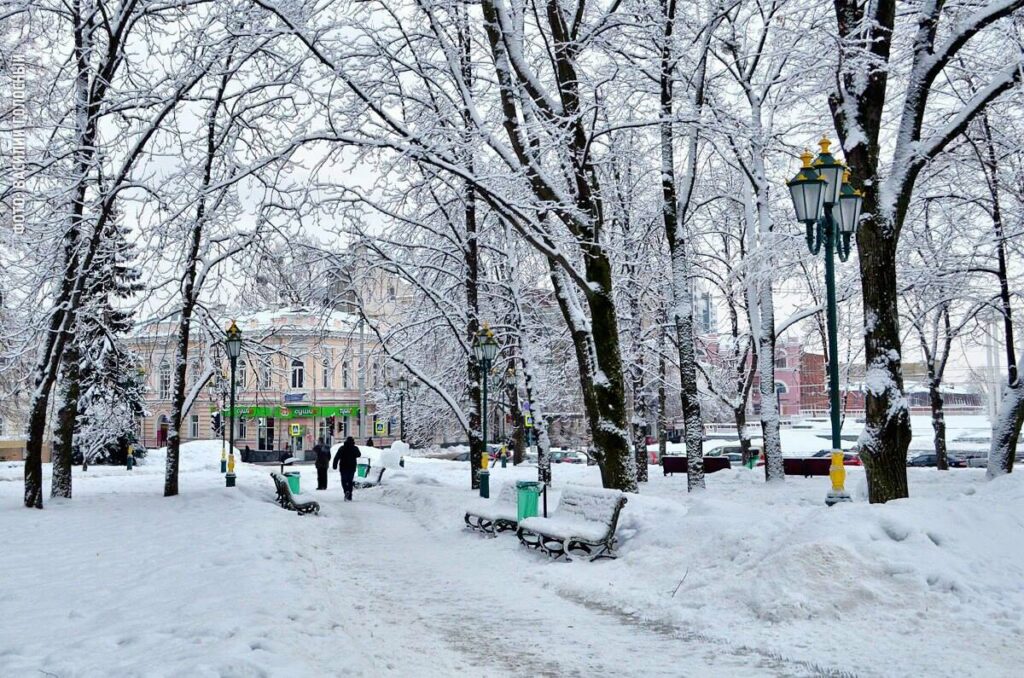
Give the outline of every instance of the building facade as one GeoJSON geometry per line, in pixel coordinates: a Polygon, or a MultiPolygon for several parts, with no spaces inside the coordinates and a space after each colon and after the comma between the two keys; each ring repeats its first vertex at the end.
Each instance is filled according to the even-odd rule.
{"type": "MultiPolygon", "coordinates": [[[[243,350],[235,369],[235,446],[265,453],[254,457],[275,458],[285,451],[304,458],[319,439],[331,442],[352,435],[361,441],[370,436],[383,445],[398,437],[397,422],[378,420],[367,393],[383,386],[386,370],[379,358],[379,349],[355,315],[341,311],[313,312],[301,307],[256,313],[234,319],[243,334],[243,350]]],[[[220,438],[220,422],[229,420],[230,372],[220,337],[191,344],[186,386],[193,402],[183,418],[182,441],[220,438]]],[[[165,446],[171,428],[171,399],[176,324],[172,322],[143,328],[135,338],[135,347],[145,364],[148,414],[140,423],[141,437],[148,448],[165,446]]]]}

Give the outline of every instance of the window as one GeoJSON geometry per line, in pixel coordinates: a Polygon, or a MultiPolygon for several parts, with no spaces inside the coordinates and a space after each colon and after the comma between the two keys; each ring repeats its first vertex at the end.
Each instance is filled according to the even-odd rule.
{"type": "Polygon", "coordinates": [[[779,352],[776,357],[775,363],[775,367],[783,369],[787,368],[787,357],[785,352],[779,352]]]}
{"type": "Polygon", "coordinates": [[[270,358],[265,358],[261,363],[260,387],[268,389],[272,387],[272,368],[270,358]]]}
{"type": "Polygon", "coordinates": [[[259,450],[274,450],[274,432],[275,422],[274,418],[260,418],[258,421],[258,437],[257,446],[259,450]]]}
{"type": "Polygon", "coordinates": [[[239,390],[244,390],[247,376],[246,363],[243,359],[238,359],[236,366],[236,385],[239,390]]]}
{"type": "Polygon", "coordinates": [[[318,442],[321,441],[326,444],[330,445],[332,437],[332,431],[326,418],[319,420],[318,427],[318,442]]]}
{"type": "Polygon", "coordinates": [[[200,364],[198,360],[194,360],[190,362],[188,370],[189,374],[188,383],[193,386],[197,381],[199,377],[200,371],[200,364]]]}
{"type": "Polygon", "coordinates": [[[169,364],[165,361],[160,364],[158,378],[159,399],[164,400],[168,400],[170,397],[171,383],[171,369],[169,364]]]}
{"type": "Polygon", "coordinates": [[[785,383],[778,380],[775,384],[775,388],[776,394],[780,395],[788,393],[788,389],[785,383]]]}
{"type": "Polygon", "coordinates": [[[321,384],[322,388],[327,389],[331,387],[331,382],[330,365],[328,359],[324,358],[322,362],[322,382],[321,384]]]}
{"type": "Polygon", "coordinates": [[[199,414],[191,414],[190,417],[190,438],[194,439],[198,439],[200,435],[199,428],[199,414]]]}
{"type": "Polygon", "coordinates": [[[345,361],[342,365],[342,389],[350,389],[350,375],[349,362],[345,361]]]}
{"type": "Polygon", "coordinates": [[[379,364],[375,359],[371,364],[371,380],[374,387],[379,387],[379,364]]]}
{"type": "Polygon", "coordinates": [[[396,292],[394,284],[389,284],[388,289],[388,299],[392,301],[396,300],[396,292]]]}
{"type": "Polygon", "coordinates": [[[296,389],[304,388],[304,366],[301,360],[293,359],[291,363],[291,388],[296,389]]]}
{"type": "Polygon", "coordinates": [[[4,421],[2,417],[0,417],[0,436],[6,435],[5,434],[5,428],[4,421]]]}
{"type": "Polygon", "coordinates": [[[244,439],[247,434],[246,420],[244,416],[240,416],[237,420],[236,431],[236,438],[240,439],[244,439]]]}

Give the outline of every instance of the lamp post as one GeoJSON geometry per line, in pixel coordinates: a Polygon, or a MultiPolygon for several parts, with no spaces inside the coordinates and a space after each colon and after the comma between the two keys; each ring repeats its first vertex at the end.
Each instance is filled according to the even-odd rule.
{"type": "Polygon", "coordinates": [[[819,143],[821,153],[812,161],[812,154],[807,150],[800,156],[803,164],[797,175],[787,183],[791,193],[797,220],[805,224],[808,249],[816,256],[824,248],[829,360],[829,390],[832,442],[832,454],[830,472],[832,487],[825,498],[828,506],[851,500],[844,487],[845,479],[844,459],[841,445],[840,426],[837,310],[834,254],[843,262],[847,261],[851,251],[851,240],[859,221],[863,195],[849,183],[850,174],[848,169],[830,153],[830,141],[824,137],[819,143]]]}
{"type": "Polygon", "coordinates": [[[226,333],[225,342],[226,352],[229,358],[231,371],[229,411],[229,454],[226,481],[226,487],[235,487],[234,460],[234,437],[235,433],[234,420],[236,373],[237,360],[241,352],[242,339],[241,332],[233,320],[226,333]]]}
{"type": "MultiPolygon", "coordinates": [[[[488,386],[488,374],[499,348],[492,332],[486,323],[477,336],[473,346],[474,355],[482,373],[482,405],[481,420],[484,449],[481,459],[481,467],[486,469],[484,458],[488,455],[487,446],[487,408],[488,386]]],[[[489,473],[483,469],[480,474],[480,497],[489,497],[489,473]]],[[[474,474],[477,469],[471,469],[474,474]]]]}
{"type": "Polygon", "coordinates": [[[399,440],[404,442],[405,438],[404,398],[406,390],[409,388],[409,380],[404,376],[398,377],[397,384],[400,403],[399,440]]]}

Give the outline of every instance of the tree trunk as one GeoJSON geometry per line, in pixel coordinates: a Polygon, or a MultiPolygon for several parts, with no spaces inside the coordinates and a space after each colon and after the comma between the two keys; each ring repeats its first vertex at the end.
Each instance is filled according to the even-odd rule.
{"type": "MultiPolygon", "coordinates": [[[[467,344],[472,347],[477,340],[481,330],[479,302],[479,247],[476,203],[477,195],[471,181],[465,181],[463,187],[465,242],[464,252],[465,290],[467,314],[467,344]]],[[[482,380],[486,378],[472,353],[467,358],[467,374],[471,404],[469,414],[470,478],[472,490],[480,487],[480,474],[483,456],[486,452],[486,441],[483,436],[483,428],[487,414],[484,410],[482,380]]],[[[458,37],[461,78],[472,91],[473,75],[470,38],[465,5],[461,3],[457,6],[458,37]]],[[[470,111],[464,106],[460,113],[464,130],[462,135],[466,148],[471,149],[472,142],[470,130],[473,125],[470,111]]],[[[474,169],[474,159],[470,150],[464,159],[471,174],[474,169]]]]}
{"type": "MultiPolygon", "coordinates": [[[[861,456],[867,474],[870,503],[883,503],[908,496],[906,465],[907,451],[911,438],[910,418],[904,394],[901,360],[901,343],[899,329],[895,244],[891,236],[892,224],[882,224],[878,217],[868,216],[861,223],[857,241],[862,280],[872,282],[861,286],[865,321],[866,397],[866,423],[860,438],[861,456]]],[[[864,210],[869,215],[874,214],[873,193],[867,193],[864,210]]]]}
{"type": "Polygon", "coordinates": [[[515,466],[522,463],[524,459],[524,419],[519,400],[519,390],[514,372],[507,384],[506,391],[506,396],[509,402],[510,416],[512,420],[512,430],[508,438],[512,447],[512,461],[515,466]]]}
{"type": "Polygon", "coordinates": [[[63,401],[58,412],[57,430],[55,432],[56,443],[52,451],[51,498],[72,498],[72,466],[74,442],[74,436],[76,428],[80,388],[79,355],[73,342],[64,353],[62,375],[63,401]]]}
{"type": "Polygon", "coordinates": [[[946,426],[944,416],[944,402],[939,387],[939,381],[933,376],[929,377],[929,393],[932,416],[932,425],[934,433],[934,447],[937,458],[937,470],[948,470],[948,462],[946,440],[946,426]]]}
{"type": "Polygon", "coordinates": [[[745,401],[733,410],[734,420],[736,424],[739,443],[741,450],[742,460],[744,464],[750,460],[751,456],[751,439],[746,427],[746,404],[745,401]]]}
{"type": "MultiPolygon", "coordinates": [[[[1012,472],[1018,444],[1024,420],[1024,380],[1018,378],[1015,384],[1005,388],[999,413],[994,425],[988,463],[987,475],[990,479],[1012,472]]],[[[1024,359],[1017,367],[1017,374],[1024,372],[1024,359]]]]}
{"type": "Polygon", "coordinates": [[[774,360],[776,342],[774,324],[774,312],[772,296],[769,281],[762,281],[768,289],[759,293],[758,304],[760,311],[759,318],[757,359],[760,378],[759,390],[760,396],[760,417],[764,446],[766,482],[783,482],[785,477],[782,459],[779,404],[775,384],[774,360]]]}

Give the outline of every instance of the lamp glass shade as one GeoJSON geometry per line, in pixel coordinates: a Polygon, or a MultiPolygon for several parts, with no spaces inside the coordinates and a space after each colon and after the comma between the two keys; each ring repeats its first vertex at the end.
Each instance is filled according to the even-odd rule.
{"type": "Polygon", "coordinates": [[[417,392],[419,389],[421,385],[419,381],[415,380],[411,382],[410,387],[413,393],[417,392]]]}
{"type": "Polygon", "coordinates": [[[478,337],[477,341],[473,345],[473,349],[475,358],[477,362],[481,362],[484,359],[483,348],[480,338],[478,337]]]}
{"type": "Polygon", "coordinates": [[[484,360],[488,362],[493,362],[497,355],[499,346],[492,336],[487,336],[481,343],[481,348],[484,360]]]}
{"type": "Polygon", "coordinates": [[[788,183],[795,210],[797,220],[806,223],[813,223],[821,217],[823,209],[825,183],[816,177],[810,178],[803,170],[796,178],[788,183]]]}
{"type": "Polygon", "coordinates": [[[852,189],[843,193],[839,200],[839,226],[842,232],[850,234],[854,233],[859,222],[863,200],[861,195],[856,191],[852,189]]]}
{"type": "Polygon", "coordinates": [[[397,379],[397,386],[399,390],[404,391],[408,389],[409,383],[407,377],[402,376],[397,379]]]}
{"type": "Polygon", "coordinates": [[[231,359],[237,359],[241,352],[242,341],[241,332],[233,321],[226,333],[225,345],[227,356],[231,359]]]}
{"type": "Polygon", "coordinates": [[[826,180],[827,184],[824,193],[824,203],[836,204],[841,196],[842,182],[842,178],[845,168],[841,165],[837,163],[820,165],[815,167],[818,171],[820,176],[826,180]]]}

